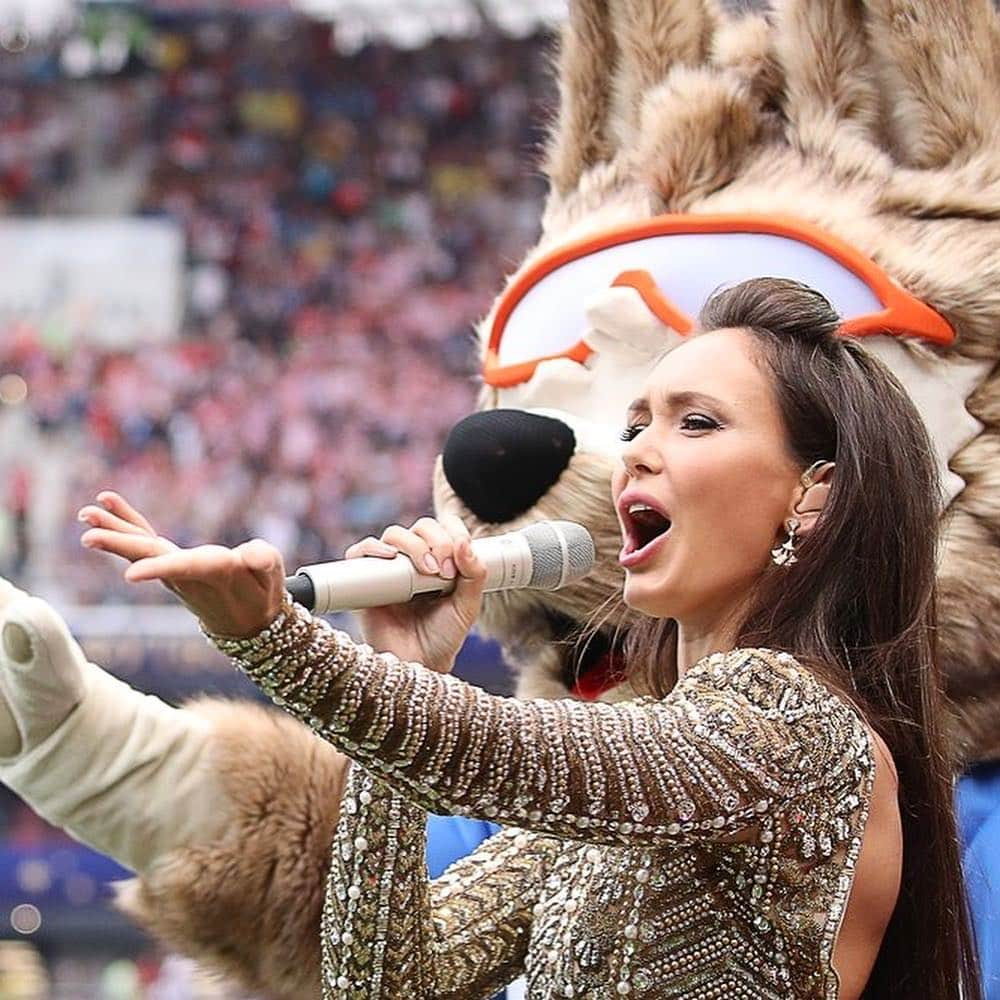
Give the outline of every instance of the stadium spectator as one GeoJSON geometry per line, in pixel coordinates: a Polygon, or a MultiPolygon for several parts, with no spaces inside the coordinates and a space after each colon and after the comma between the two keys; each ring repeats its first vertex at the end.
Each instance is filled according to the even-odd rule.
{"type": "MultiPolygon", "coordinates": [[[[156,39],[160,68],[143,80],[91,82],[81,100],[99,102],[108,124],[97,162],[144,162],[148,171],[135,213],[174,219],[186,233],[188,299],[183,337],[175,343],[123,353],[83,345],[55,348],[40,330],[5,331],[0,338],[0,371],[17,371],[28,381],[31,418],[38,431],[67,444],[63,536],[71,594],[82,603],[135,600],[110,564],[104,574],[80,563],[69,513],[102,485],[122,483],[162,531],[182,542],[267,536],[297,565],[334,555],[359,536],[428,510],[431,465],[449,427],[472,408],[476,390],[472,323],[485,311],[505,272],[534,236],[542,183],[520,167],[537,143],[535,103],[548,98],[544,56],[537,40],[439,41],[417,53],[372,46],[347,59],[330,52],[328,29],[297,20],[221,18],[167,21],[156,39]],[[143,95],[152,114],[127,112],[143,95]]],[[[41,212],[78,176],[73,106],[64,82],[53,78],[36,93],[8,78],[0,95],[0,198],[6,212],[41,212]],[[30,157],[39,167],[27,178],[12,154],[28,121],[46,155],[30,157]]]]}

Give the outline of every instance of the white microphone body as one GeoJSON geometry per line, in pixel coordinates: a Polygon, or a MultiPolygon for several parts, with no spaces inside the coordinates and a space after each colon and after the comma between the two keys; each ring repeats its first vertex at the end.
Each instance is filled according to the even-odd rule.
{"type": "MultiPolygon", "coordinates": [[[[419,572],[407,556],[399,555],[392,559],[366,557],[304,566],[285,582],[295,599],[320,614],[405,603],[420,595],[446,595],[454,590],[457,581],[419,572]]],[[[473,540],[472,549],[487,568],[486,591],[526,588],[554,590],[585,575],[593,564],[595,557],[593,542],[587,530],[575,523],[543,521],[521,530],[473,540]]]]}

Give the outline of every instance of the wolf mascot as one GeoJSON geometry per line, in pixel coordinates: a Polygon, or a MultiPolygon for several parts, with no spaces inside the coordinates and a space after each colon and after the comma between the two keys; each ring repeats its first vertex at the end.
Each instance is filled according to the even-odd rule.
{"type": "MultiPolygon", "coordinates": [[[[539,240],[481,327],[485,382],[480,411],[455,428],[434,475],[436,506],[460,513],[476,536],[552,516],[585,523],[597,542],[600,563],[586,582],[556,593],[515,592],[489,598],[481,627],[499,638],[524,696],[618,696],[617,641],[630,625],[619,601],[618,533],[607,487],[622,413],[655,358],[689,329],[703,299],[717,286],[755,275],[795,276],[827,293],[852,331],[887,360],[911,392],[931,430],[948,489],[940,577],[940,654],[948,675],[956,764],[1000,758],[1000,377],[993,372],[1000,350],[1000,25],[989,0],[787,0],[768,15],[730,16],[697,0],[579,0],[571,5],[560,54],[561,104],[546,157],[551,190],[539,240]],[[586,621],[596,630],[587,644],[569,640],[586,621]]],[[[178,710],[135,692],[83,658],[58,617],[43,603],[10,588],[3,592],[1,777],[44,816],[132,868],[138,876],[121,893],[124,907],[166,943],[270,996],[302,998],[319,993],[319,904],[347,761],[288,718],[250,705],[202,701],[178,710]]]]}

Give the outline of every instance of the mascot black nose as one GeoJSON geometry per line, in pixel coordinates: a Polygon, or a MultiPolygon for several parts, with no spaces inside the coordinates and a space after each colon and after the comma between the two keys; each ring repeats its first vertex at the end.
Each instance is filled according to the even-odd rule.
{"type": "Polygon", "coordinates": [[[453,427],[446,441],[442,457],[444,474],[457,495],[480,520],[490,523],[504,523],[525,512],[537,502],[558,479],[573,455],[576,442],[572,429],[557,419],[513,409],[497,409],[472,413],[453,427]]]}

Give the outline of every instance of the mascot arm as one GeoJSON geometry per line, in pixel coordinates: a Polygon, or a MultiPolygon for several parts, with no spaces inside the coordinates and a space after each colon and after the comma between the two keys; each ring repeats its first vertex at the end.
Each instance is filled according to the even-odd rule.
{"type": "Polygon", "coordinates": [[[353,766],[348,780],[324,917],[324,969],[331,995],[390,1000],[405,996],[420,1000],[479,1000],[493,995],[522,973],[534,906],[560,846],[557,840],[515,830],[500,832],[429,884],[424,859],[426,813],[361,766],[353,766]]]}
{"type": "Polygon", "coordinates": [[[346,759],[290,718],[257,705],[205,700],[179,710],[137,691],[87,661],[62,620],[49,605],[0,581],[0,779],[50,822],[136,872],[139,878],[123,885],[118,896],[121,907],[171,947],[272,997],[319,996],[319,923],[324,877],[346,771],[346,759]]]}

